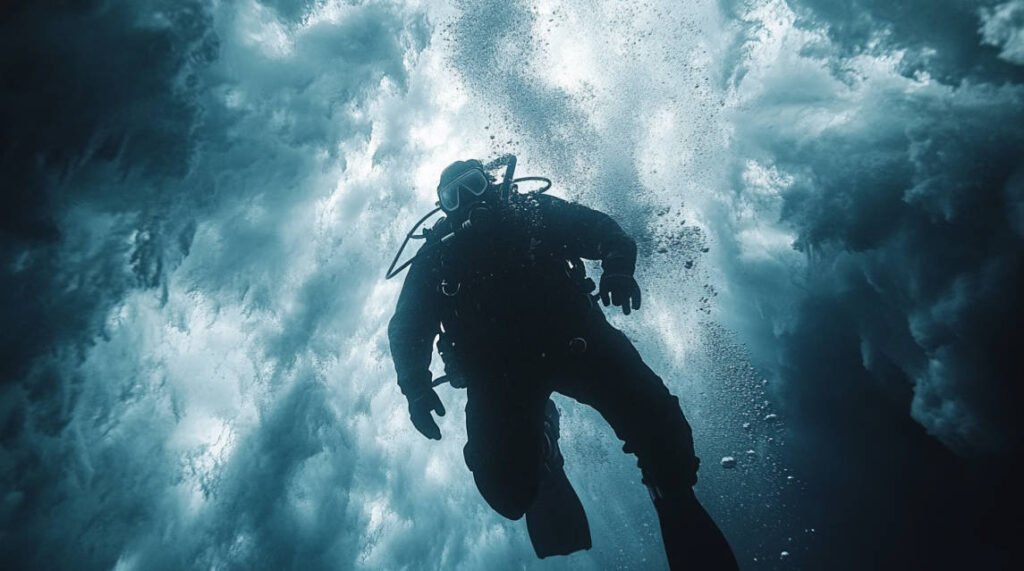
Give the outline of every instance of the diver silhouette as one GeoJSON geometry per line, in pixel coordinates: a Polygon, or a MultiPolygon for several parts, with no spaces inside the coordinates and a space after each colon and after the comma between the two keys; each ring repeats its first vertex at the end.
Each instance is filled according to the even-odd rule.
{"type": "Polygon", "coordinates": [[[440,440],[441,434],[432,414],[444,415],[444,407],[434,388],[444,381],[467,390],[465,460],[484,499],[497,513],[514,520],[524,517],[537,557],[568,554],[591,547],[590,529],[582,505],[565,474],[558,444],[559,414],[549,396],[555,391],[597,409],[624,443],[623,450],[635,454],[658,516],[670,569],[738,569],[727,540],[693,494],[698,466],[690,428],[675,397],[644,361],[625,335],[608,323],[596,299],[620,308],[626,314],[641,307],[641,292],[634,278],[636,244],[611,217],[590,208],[544,194],[551,182],[541,177],[514,179],[515,156],[506,156],[485,166],[478,160],[456,161],[442,172],[438,189],[439,206],[446,216],[420,235],[413,235],[423,217],[407,238],[423,238],[426,242],[409,262],[394,270],[402,249],[389,269],[388,278],[410,265],[388,332],[399,387],[406,397],[413,425],[427,438],[440,440]],[[602,272],[597,295],[580,259],[601,260],[602,272]],[[445,376],[435,381],[429,371],[435,340],[445,366],[445,376]],[[548,183],[540,192],[519,193],[515,182],[540,179],[548,183]],[[501,183],[489,171],[506,166],[501,183]]]}

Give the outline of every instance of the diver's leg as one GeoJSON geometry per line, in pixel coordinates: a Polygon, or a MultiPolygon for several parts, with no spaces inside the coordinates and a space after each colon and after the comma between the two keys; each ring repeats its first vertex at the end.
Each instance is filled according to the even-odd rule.
{"type": "Polygon", "coordinates": [[[514,520],[525,515],[529,537],[538,557],[565,555],[591,547],[590,530],[582,504],[565,475],[562,458],[557,446],[558,432],[558,414],[548,390],[527,380],[533,376],[522,378],[508,378],[486,384],[471,381],[468,387],[466,460],[479,490],[487,503],[501,515],[514,520]]]}
{"type": "Polygon", "coordinates": [[[544,408],[550,393],[536,387],[531,387],[518,378],[503,378],[499,374],[481,381],[473,380],[469,383],[466,408],[467,442],[464,451],[466,463],[472,472],[479,491],[490,506],[503,516],[515,520],[524,515],[536,497],[541,476],[544,416],[544,408]]]}
{"type": "Polygon", "coordinates": [[[724,536],[697,500],[691,488],[696,482],[696,473],[699,461],[694,452],[691,430],[679,406],[677,397],[671,394],[663,382],[645,363],[625,335],[602,320],[592,328],[587,339],[587,350],[570,361],[564,382],[555,387],[558,391],[595,408],[607,420],[624,444],[623,450],[635,454],[658,514],[667,556],[671,569],[737,569],[738,565],[724,536]]]}

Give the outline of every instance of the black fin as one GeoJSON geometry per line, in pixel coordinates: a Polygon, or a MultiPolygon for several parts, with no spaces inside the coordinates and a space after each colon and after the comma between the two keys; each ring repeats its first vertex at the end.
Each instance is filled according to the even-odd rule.
{"type": "Polygon", "coordinates": [[[558,447],[559,427],[559,413],[553,402],[548,400],[545,412],[545,431],[544,469],[547,473],[540,484],[536,498],[526,513],[527,530],[536,553],[539,558],[557,555],[566,555],[591,548],[592,544],[589,525],[583,505],[568,479],[563,468],[564,460],[558,447]]]}

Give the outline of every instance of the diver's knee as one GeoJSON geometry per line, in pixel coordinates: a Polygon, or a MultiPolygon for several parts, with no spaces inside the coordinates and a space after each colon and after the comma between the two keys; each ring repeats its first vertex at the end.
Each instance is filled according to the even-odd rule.
{"type": "Polygon", "coordinates": [[[488,502],[491,507],[499,514],[507,519],[515,521],[521,519],[525,514],[531,502],[511,501],[513,502],[498,501],[496,502],[488,502]]]}
{"type": "Polygon", "coordinates": [[[536,496],[537,486],[532,482],[516,481],[512,478],[497,477],[474,473],[474,478],[482,496],[491,508],[504,517],[514,521],[523,517],[536,496]]]}
{"type": "Polygon", "coordinates": [[[467,466],[472,473],[478,489],[485,500],[493,509],[506,518],[516,520],[522,518],[536,496],[541,472],[540,465],[541,459],[538,451],[530,450],[528,454],[521,450],[507,450],[503,453],[493,450],[482,451],[467,444],[464,453],[467,466]]]}
{"type": "Polygon", "coordinates": [[[690,487],[696,484],[700,460],[695,451],[691,428],[677,405],[658,411],[651,411],[644,426],[625,436],[623,451],[637,455],[637,462],[643,473],[645,484],[658,486],[662,488],[680,486],[690,487]]]}

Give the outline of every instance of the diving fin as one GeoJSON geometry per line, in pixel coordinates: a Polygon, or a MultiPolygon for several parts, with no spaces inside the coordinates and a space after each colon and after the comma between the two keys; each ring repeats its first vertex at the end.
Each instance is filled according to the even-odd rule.
{"type": "Polygon", "coordinates": [[[525,515],[528,533],[537,556],[541,558],[557,555],[567,555],[578,551],[590,549],[592,545],[589,525],[585,511],[579,498],[565,474],[564,470],[560,468],[550,474],[541,483],[537,497],[525,515]]]}
{"type": "Polygon", "coordinates": [[[538,558],[558,555],[566,555],[591,548],[592,544],[589,525],[583,505],[564,472],[564,460],[558,448],[559,426],[559,414],[553,402],[549,399],[545,413],[545,458],[544,467],[546,474],[540,483],[537,495],[525,515],[528,533],[538,558]]]}

